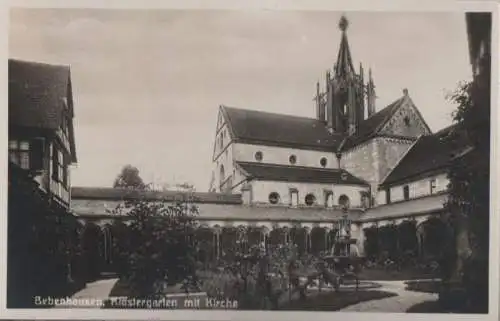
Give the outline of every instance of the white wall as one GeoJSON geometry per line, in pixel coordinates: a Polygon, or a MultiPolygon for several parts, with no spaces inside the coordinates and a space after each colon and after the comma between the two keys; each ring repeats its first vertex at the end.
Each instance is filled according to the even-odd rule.
{"type": "Polygon", "coordinates": [[[298,190],[299,205],[305,205],[305,196],[310,193],[315,194],[317,205],[321,206],[325,205],[324,191],[329,190],[333,191],[333,204],[334,206],[338,205],[338,198],[344,194],[349,197],[351,208],[356,208],[361,206],[361,191],[368,191],[368,187],[349,185],[337,185],[327,184],[305,183],[281,182],[263,181],[254,181],[250,184],[252,185],[253,203],[269,204],[269,194],[276,191],[280,196],[281,201],[280,204],[285,205],[289,205],[291,200],[289,191],[291,187],[298,190]]]}
{"type": "Polygon", "coordinates": [[[283,165],[291,165],[289,159],[291,155],[295,155],[297,160],[294,166],[303,166],[308,167],[323,168],[320,163],[321,158],[324,157],[328,160],[325,168],[338,168],[338,165],[336,157],[333,152],[327,152],[278,147],[260,145],[256,145],[236,143],[233,148],[233,153],[235,161],[250,162],[256,162],[255,153],[259,151],[262,152],[263,156],[262,163],[267,163],[283,165]]]}
{"type": "MultiPolygon", "coordinates": [[[[426,177],[426,178],[391,187],[390,189],[391,197],[391,202],[396,202],[404,200],[404,191],[403,193],[404,186],[408,185],[409,189],[409,195],[410,199],[416,198],[424,196],[431,195],[430,185],[430,181],[435,178],[436,182],[436,186],[433,192],[433,194],[445,191],[449,182],[446,173],[434,175],[426,177]]],[[[378,199],[377,205],[386,204],[386,192],[382,190],[378,192],[377,201],[378,199]]]]}

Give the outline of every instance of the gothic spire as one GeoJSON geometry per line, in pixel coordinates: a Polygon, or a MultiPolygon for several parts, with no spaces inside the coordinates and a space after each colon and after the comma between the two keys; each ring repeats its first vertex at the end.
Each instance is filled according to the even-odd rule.
{"type": "Polygon", "coordinates": [[[336,68],[335,72],[336,76],[340,77],[344,77],[349,75],[354,74],[354,69],[353,65],[350,51],[347,36],[347,30],[349,23],[346,17],[342,16],[339,22],[339,28],[342,32],[342,36],[338,55],[336,64],[336,68]]]}

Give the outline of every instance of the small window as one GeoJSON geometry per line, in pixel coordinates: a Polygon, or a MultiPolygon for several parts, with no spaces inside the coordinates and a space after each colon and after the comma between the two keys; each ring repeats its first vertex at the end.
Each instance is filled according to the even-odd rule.
{"type": "Polygon", "coordinates": [[[343,208],[348,208],[350,207],[350,203],[349,199],[347,195],[344,194],[340,196],[338,200],[339,205],[343,208]]]}
{"type": "Polygon", "coordinates": [[[333,192],[330,190],[326,190],[324,191],[325,207],[330,208],[333,206],[333,192]]]}
{"type": "Polygon", "coordinates": [[[327,161],[326,157],[322,157],[320,160],[320,164],[322,167],[326,167],[327,165],[327,161]]]}
{"type": "Polygon", "coordinates": [[[280,201],[280,196],[277,192],[273,192],[269,194],[269,202],[272,204],[278,204],[280,201]]]}
{"type": "Polygon", "coordinates": [[[312,194],[307,194],[305,197],[305,204],[309,206],[310,206],[314,205],[316,201],[316,197],[312,194]]]}
{"type": "Polygon", "coordinates": [[[291,164],[293,165],[296,164],[297,159],[295,155],[291,155],[289,158],[290,165],[291,164]]]}
{"type": "Polygon", "coordinates": [[[27,141],[19,141],[13,140],[9,142],[9,157],[10,161],[18,165],[24,169],[30,169],[30,143],[27,141]]]}
{"type": "Polygon", "coordinates": [[[341,172],[341,180],[345,181],[349,178],[348,177],[347,173],[343,172],[342,174],[341,172]]]}
{"type": "Polygon", "coordinates": [[[362,192],[361,195],[361,204],[362,208],[366,209],[370,207],[371,205],[371,197],[369,192],[362,192]]]}
{"type": "Polygon", "coordinates": [[[260,161],[258,162],[262,161],[263,157],[263,155],[261,151],[259,151],[255,153],[255,160],[260,161]]]}
{"type": "Polygon", "coordinates": [[[409,116],[405,116],[403,119],[406,126],[409,126],[410,124],[410,120],[409,116]]]}
{"type": "Polygon", "coordinates": [[[436,179],[432,179],[431,181],[430,179],[430,194],[434,194],[436,190],[436,179]]]}
{"type": "Polygon", "coordinates": [[[293,206],[298,206],[298,191],[295,189],[290,189],[290,205],[293,206]]]}
{"type": "Polygon", "coordinates": [[[389,187],[387,190],[386,188],[386,204],[390,204],[391,202],[391,191],[389,187]]]}
{"type": "Polygon", "coordinates": [[[404,200],[409,200],[410,197],[409,192],[409,186],[407,185],[406,184],[403,188],[403,194],[404,200]]]}

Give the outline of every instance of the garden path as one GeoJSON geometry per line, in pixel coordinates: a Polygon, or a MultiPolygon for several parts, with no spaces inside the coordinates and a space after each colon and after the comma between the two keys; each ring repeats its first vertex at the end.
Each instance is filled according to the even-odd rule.
{"type": "Polygon", "coordinates": [[[72,299],[107,299],[113,287],[118,280],[118,279],[115,278],[111,279],[107,279],[99,280],[94,282],[88,283],[86,287],[72,296],[72,299]]]}
{"type": "Polygon", "coordinates": [[[376,281],[374,282],[379,283],[382,287],[375,290],[391,292],[397,294],[397,296],[364,302],[349,306],[339,311],[342,312],[386,312],[405,313],[411,306],[427,301],[436,301],[439,295],[435,294],[410,291],[405,289],[405,281],[376,281]]]}

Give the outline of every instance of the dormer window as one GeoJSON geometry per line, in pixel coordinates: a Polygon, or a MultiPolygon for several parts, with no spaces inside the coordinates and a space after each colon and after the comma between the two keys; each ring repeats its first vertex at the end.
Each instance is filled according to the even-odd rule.
{"type": "Polygon", "coordinates": [[[289,160],[290,164],[295,165],[297,161],[297,159],[295,155],[291,155],[289,158],[289,160]]]}

